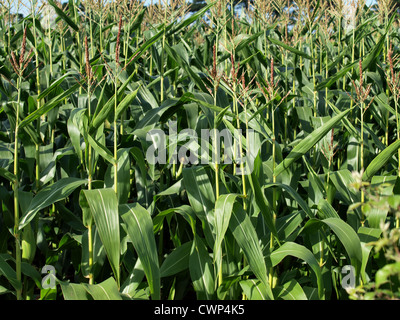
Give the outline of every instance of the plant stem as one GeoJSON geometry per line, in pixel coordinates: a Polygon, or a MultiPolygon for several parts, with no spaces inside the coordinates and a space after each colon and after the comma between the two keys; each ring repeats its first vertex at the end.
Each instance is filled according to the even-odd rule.
{"type": "Polygon", "coordinates": [[[118,181],[118,165],[117,144],[118,132],[117,127],[117,114],[118,94],[118,79],[117,72],[118,72],[116,69],[115,82],[115,89],[114,110],[114,124],[113,122],[114,128],[114,162],[115,160],[114,167],[114,190],[117,196],[118,196],[118,185],[117,187],[118,181]]]}
{"type": "MultiPolygon", "coordinates": [[[[17,81],[18,98],[17,100],[16,113],[16,117],[14,139],[14,175],[15,177],[13,189],[14,193],[14,227],[15,247],[16,275],[17,281],[21,281],[22,254],[21,250],[20,237],[20,231],[18,230],[19,222],[19,180],[18,149],[18,141],[19,121],[20,105],[21,91],[21,87],[20,89],[22,78],[20,74],[17,81]]],[[[22,288],[16,291],[17,300],[21,300],[22,288]]]]}
{"type": "Polygon", "coordinates": [[[89,268],[89,284],[94,284],[93,265],[93,224],[91,223],[88,227],[88,250],[89,256],[88,260],[89,268]]]}
{"type": "MultiPolygon", "coordinates": [[[[160,102],[162,103],[164,100],[164,63],[165,55],[164,51],[165,51],[166,31],[167,13],[167,5],[165,5],[164,12],[164,25],[163,29],[162,46],[161,54],[160,61],[161,59],[160,66],[160,77],[161,81],[160,86],[161,84],[160,93],[160,102]]],[[[161,0],[160,2],[160,7],[161,5],[161,0]]]]}
{"type": "MultiPolygon", "coordinates": [[[[272,155],[273,167],[272,171],[274,172],[275,171],[276,163],[276,149],[275,142],[276,144],[275,129],[275,125],[274,106],[273,102],[271,102],[272,114],[271,112],[272,132],[272,155]]],[[[277,188],[273,187],[273,223],[275,226],[276,218],[277,203],[276,205],[277,198],[276,189],[277,188]]],[[[273,285],[273,277],[274,269],[271,265],[271,267],[269,270],[269,282],[272,288],[273,285]]],[[[270,246],[271,252],[272,252],[274,245],[274,236],[272,232],[271,231],[270,240],[270,246]]],[[[273,183],[276,183],[276,176],[273,172],[273,183]]]]}

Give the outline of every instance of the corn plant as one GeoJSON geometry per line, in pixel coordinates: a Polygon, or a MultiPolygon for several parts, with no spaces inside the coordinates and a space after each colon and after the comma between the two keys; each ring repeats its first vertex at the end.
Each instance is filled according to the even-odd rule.
{"type": "Polygon", "coordinates": [[[155,1],[148,5],[139,1],[18,1],[4,0],[0,6],[0,294],[2,299],[157,300],[207,299],[230,300],[302,300],[399,299],[398,244],[399,219],[398,206],[400,167],[398,37],[396,33],[398,14],[389,1],[379,1],[377,6],[368,6],[362,1],[251,1],[245,6],[235,1],[207,1],[204,7],[190,14],[191,4],[184,1],[155,1]]]}

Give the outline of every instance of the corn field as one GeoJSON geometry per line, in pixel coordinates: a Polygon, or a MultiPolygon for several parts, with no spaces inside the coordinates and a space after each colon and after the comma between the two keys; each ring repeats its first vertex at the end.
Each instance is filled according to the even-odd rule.
{"type": "Polygon", "coordinates": [[[379,0],[376,6],[367,6],[363,0],[258,0],[242,3],[233,0],[209,1],[198,11],[190,12],[190,4],[183,0],[155,1],[149,4],[138,1],[70,0],[64,3],[51,0],[45,2],[1,0],[0,17],[0,298],[6,300],[329,300],[400,299],[400,115],[399,16],[391,0],[379,0]]]}

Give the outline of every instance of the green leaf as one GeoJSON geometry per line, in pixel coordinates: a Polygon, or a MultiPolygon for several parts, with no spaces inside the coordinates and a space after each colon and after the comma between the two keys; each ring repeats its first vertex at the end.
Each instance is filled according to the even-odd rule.
{"type": "MultiPolygon", "coordinates": [[[[118,166],[117,179],[118,203],[127,203],[130,189],[130,156],[130,152],[129,148],[120,148],[117,152],[118,166]]],[[[115,166],[109,166],[106,172],[104,180],[105,186],[110,188],[114,188],[114,184],[115,166]]]]}
{"type": "Polygon", "coordinates": [[[86,202],[81,202],[82,205],[87,203],[95,223],[102,243],[104,247],[112,269],[118,284],[120,280],[120,272],[119,268],[120,258],[120,241],[118,201],[114,190],[109,188],[103,188],[105,189],[83,190],[81,192],[81,196],[85,198],[86,202]]]}
{"type": "Polygon", "coordinates": [[[145,275],[142,264],[139,258],[138,258],[132,270],[121,287],[121,291],[122,293],[131,297],[135,296],[137,292],[137,290],[142,281],[145,276],[145,275]]]}
{"type": "MultiPolygon", "coordinates": [[[[365,57],[362,61],[362,70],[364,71],[368,69],[369,67],[380,54],[384,46],[387,37],[386,36],[389,30],[391,24],[393,23],[395,14],[393,15],[390,20],[388,24],[386,25],[386,29],[379,39],[375,44],[373,48],[365,57]]],[[[335,73],[335,75],[330,77],[326,79],[316,86],[315,91],[319,91],[325,88],[325,87],[329,87],[333,84],[339,79],[345,76],[351,70],[358,65],[359,61],[354,62],[349,64],[343,67],[342,67],[340,71],[335,73]]],[[[359,71],[358,68],[355,68],[357,73],[359,71]]]]}
{"type": "Polygon", "coordinates": [[[37,97],[37,100],[41,100],[45,98],[46,97],[58,87],[64,80],[64,79],[72,74],[72,72],[68,72],[56,80],[37,97]]]}
{"type": "Polygon", "coordinates": [[[224,240],[225,234],[228,228],[234,203],[238,194],[224,194],[219,197],[215,204],[215,211],[214,213],[216,238],[213,249],[214,258],[214,263],[217,262],[217,274],[218,274],[222,265],[222,241],[224,240]]]}
{"type": "Polygon", "coordinates": [[[177,33],[177,32],[196,21],[198,18],[203,17],[206,12],[207,11],[216,3],[218,2],[216,1],[215,1],[208,4],[204,7],[195,13],[191,15],[186,19],[182,21],[168,33],[167,32],[166,36],[170,36],[177,33]]]}
{"type": "Polygon", "coordinates": [[[3,168],[0,168],[0,176],[1,176],[7,179],[8,181],[13,182],[16,180],[16,176],[14,174],[7,170],[3,168]]]}
{"type": "MultiPolygon", "coordinates": [[[[87,208],[87,215],[90,215],[91,223],[86,225],[92,225],[92,244],[91,242],[92,250],[92,254],[93,258],[91,267],[89,264],[89,249],[88,230],[86,227],[83,233],[81,239],[81,252],[82,250],[81,259],[81,272],[84,277],[89,278],[89,275],[92,274],[95,280],[102,268],[106,259],[106,253],[104,245],[102,243],[98,230],[94,224],[93,226],[93,218],[86,200],[84,201],[87,208]]],[[[82,205],[82,200],[80,202],[82,205]]]]}
{"type": "Polygon", "coordinates": [[[122,298],[119,292],[117,282],[116,284],[115,280],[111,277],[106,280],[98,284],[92,285],[84,283],[82,284],[87,292],[92,296],[93,300],[122,300],[122,298]]]}
{"type": "Polygon", "coordinates": [[[201,238],[196,234],[195,234],[190,254],[189,260],[189,264],[190,274],[193,284],[195,290],[197,294],[197,299],[203,300],[204,299],[208,300],[213,299],[215,291],[214,280],[214,271],[212,266],[212,262],[210,257],[206,246],[201,238]]]}
{"type": "Polygon", "coordinates": [[[264,284],[269,299],[273,300],[274,298],[267,276],[267,270],[257,234],[248,216],[241,205],[236,202],[233,207],[232,215],[230,220],[229,227],[235,239],[245,255],[251,269],[255,275],[264,284]]]}
{"type": "Polygon", "coordinates": [[[336,211],[328,201],[324,199],[321,199],[318,204],[318,210],[320,214],[321,214],[323,219],[328,218],[340,218],[340,217],[336,211]]]}
{"type": "Polygon", "coordinates": [[[193,93],[189,92],[187,92],[183,94],[183,95],[180,99],[181,102],[191,102],[189,101],[195,102],[199,104],[204,107],[219,113],[222,117],[221,118],[223,119],[223,115],[228,115],[232,117],[233,117],[237,116],[235,114],[227,110],[227,106],[226,108],[222,108],[212,104],[208,103],[207,102],[196,97],[193,93]]]}
{"type": "Polygon", "coordinates": [[[386,165],[386,164],[400,147],[400,140],[397,140],[387,147],[382,151],[373,159],[365,170],[364,174],[363,174],[362,178],[364,181],[369,180],[383,167],[386,165]]]}
{"type": "Polygon", "coordinates": [[[200,77],[187,62],[183,59],[182,58],[177,51],[178,50],[182,50],[182,47],[176,47],[174,48],[170,46],[166,43],[165,45],[165,49],[169,56],[176,61],[177,64],[183,69],[202,92],[207,92],[207,89],[205,85],[200,77]]]}
{"type": "Polygon", "coordinates": [[[272,43],[277,45],[283,48],[284,49],[289,51],[297,55],[310,60],[313,58],[304,52],[289,46],[283,42],[273,38],[269,37],[267,37],[268,41],[272,42],[272,43]]]}
{"type": "Polygon", "coordinates": [[[142,263],[150,289],[152,299],[156,300],[160,300],[160,270],[158,261],[157,248],[153,232],[153,224],[149,212],[137,203],[133,204],[125,204],[119,206],[120,215],[125,223],[126,230],[142,263]]]}
{"type": "Polygon", "coordinates": [[[308,300],[307,297],[299,283],[294,279],[292,279],[282,285],[278,286],[274,289],[274,293],[277,297],[277,299],[290,300],[308,300]]]}
{"type": "Polygon", "coordinates": [[[46,114],[55,107],[62,102],[79,88],[80,84],[81,83],[76,83],[75,85],[71,86],[68,90],[64,91],[60,94],[44,104],[44,105],[30,114],[22,120],[19,124],[19,129],[23,128],[34,121],[35,120],[46,114]]]}
{"type": "Polygon", "coordinates": [[[239,282],[240,285],[244,293],[250,301],[251,300],[269,300],[269,296],[268,295],[267,290],[263,282],[257,279],[250,279],[248,280],[243,280],[239,282]]]}
{"type": "Polygon", "coordinates": [[[250,176],[249,180],[251,185],[252,190],[254,194],[256,203],[260,209],[263,216],[266,224],[274,236],[277,237],[277,232],[275,224],[273,220],[273,214],[268,205],[267,201],[260,185],[259,178],[257,175],[257,171],[261,167],[262,163],[261,164],[260,154],[258,154],[255,160],[254,165],[254,169],[250,176]]]}
{"type": "Polygon", "coordinates": [[[346,204],[350,205],[354,203],[360,202],[360,195],[352,188],[350,186],[354,181],[354,179],[350,171],[346,169],[343,169],[343,170],[331,172],[330,177],[330,178],[334,185],[336,189],[344,199],[346,204]]]}
{"type": "Polygon", "coordinates": [[[64,199],[70,195],[74,190],[86,183],[87,183],[87,179],[82,179],[71,177],[63,178],[51,185],[47,186],[38,192],[38,193],[33,199],[28,208],[26,213],[20,218],[19,225],[20,230],[30,222],[40,210],[49,206],[56,202],[60,201],[64,199]]]}
{"type": "Polygon", "coordinates": [[[289,193],[292,197],[300,206],[303,210],[310,218],[314,218],[314,215],[311,210],[307,204],[300,196],[291,186],[279,183],[271,183],[266,185],[262,188],[279,187],[283,189],[289,193]]]}
{"type": "Polygon", "coordinates": [[[130,93],[118,104],[116,112],[116,118],[119,118],[124,111],[130,106],[132,102],[136,97],[139,90],[141,86],[139,85],[137,89],[131,93],[130,93]]]}
{"type": "Polygon", "coordinates": [[[129,59],[128,61],[129,63],[133,63],[137,61],[147,49],[151,47],[152,45],[169,32],[175,23],[175,21],[174,21],[165,27],[161,26],[161,30],[156,34],[142,44],[132,55],[129,59]]]}
{"type": "Polygon", "coordinates": [[[277,176],[285,170],[294,162],[298,159],[305,154],[329,132],[339,121],[349,113],[353,109],[347,109],[330,119],[325,125],[320,127],[314,131],[310,134],[294,147],[287,157],[276,167],[274,171],[274,175],[277,176]]]}
{"type": "Polygon", "coordinates": [[[369,261],[369,259],[370,253],[373,247],[371,243],[376,241],[380,238],[382,231],[381,229],[364,227],[360,227],[357,233],[360,239],[360,241],[362,249],[362,263],[360,273],[365,284],[367,281],[366,268],[369,261]]]}
{"type": "Polygon", "coordinates": [[[84,285],[82,284],[71,283],[62,281],[59,281],[60,286],[65,300],[89,300],[89,295],[84,285]]]}
{"type": "Polygon", "coordinates": [[[20,290],[22,288],[21,281],[17,280],[17,276],[15,271],[12,268],[0,254],[0,275],[3,275],[10,283],[16,290],[20,290]]]}
{"type": "MultiPolygon", "coordinates": [[[[100,99],[99,103],[91,120],[90,126],[89,127],[89,131],[91,134],[97,130],[105,121],[114,110],[115,106],[115,93],[103,106],[100,99]]],[[[127,95],[117,106],[117,113],[120,112],[120,113],[126,108],[127,108],[136,96],[140,88],[140,85],[135,91],[127,95]]],[[[135,73],[133,72],[117,90],[117,98],[118,102],[121,98],[127,86],[131,83],[135,73]]]]}
{"type": "Polygon", "coordinates": [[[167,277],[178,273],[185,270],[189,267],[189,259],[193,244],[193,241],[188,241],[173,250],[166,258],[161,266],[160,270],[161,274],[161,277],[167,277]]]}
{"type": "MultiPolygon", "coordinates": [[[[284,216],[282,217],[278,217],[276,220],[276,226],[278,235],[280,239],[287,239],[300,225],[303,221],[306,216],[305,212],[302,210],[284,216]]],[[[268,237],[269,242],[270,241],[270,237],[268,237]]]]}
{"type": "Polygon", "coordinates": [[[312,219],[307,222],[305,226],[305,230],[310,227],[314,225],[319,227],[323,224],[327,225],[336,235],[343,245],[351,261],[351,264],[355,267],[356,271],[356,276],[358,277],[360,270],[362,262],[362,250],[360,241],[359,237],[352,227],[348,224],[342,220],[338,218],[327,218],[322,220],[312,219]]]}
{"type": "MultiPolygon", "coordinates": [[[[394,276],[395,278],[399,279],[400,273],[400,262],[396,262],[394,263],[387,264],[377,271],[375,281],[376,287],[378,288],[383,285],[383,284],[388,283],[392,284],[394,281],[390,278],[394,276]]],[[[398,284],[398,279],[397,282],[398,284]]]]}
{"type": "Polygon", "coordinates": [[[183,169],[183,182],[191,205],[197,216],[203,224],[205,234],[207,242],[210,247],[214,247],[215,238],[213,210],[214,209],[215,201],[214,189],[204,168],[202,167],[192,167],[183,169]]]}
{"type": "Polygon", "coordinates": [[[86,137],[90,146],[99,154],[101,155],[101,157],[111,164],[114,165],[116,162],[114,156],[108,148],[99,142],[92,138],[90,134],[89,133],[86,137]]]}
{"type": "Polygon", "coordinates": [[[58,16],[63,20],[73,29],[77,32],[79,32],[79,27],[74,23],[70,17],[66,15],[64,11],[58,7],[56,3],[55,4],[53,0],[49,0],[48,2],[55,10],[58,16]]]}
{"type": "Polygon", "coordinates": [[[272,252],[269,258],[273,266],[275,266],[283,260],[287,256],[293,256],[300,259],[305,261],[311,268],[315,274],[317,279],[318,289],[318,294],[320,299],[322,299],[324,294],[324,287],[322,277],[321,269],[316,259],[311,251],[305,247],[296,243],[292,242],[286,242],[280,247],[276,250],[272,252]]]}

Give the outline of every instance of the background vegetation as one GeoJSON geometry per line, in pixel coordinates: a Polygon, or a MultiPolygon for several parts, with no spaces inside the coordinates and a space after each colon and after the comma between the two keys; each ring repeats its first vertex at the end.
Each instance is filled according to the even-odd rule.
{"type": "MultiPolygon", "coordinates": [[[[147,6],[138,1],[69,1],[63,4],[50,0],[44,3],[1,1],[0,38],[0,293],[2,299],[394,299],[400,299],[399,207],[400,201],[400,137],[399,118],[400,76],[397,60],[399,49],[399,19],[392,0],[380,1],[374,9],[361,1],[251,1],[236,11],[237,1],[213,1],[193,11],[183,0],[163,1],[147,6]],[[242,129],[243,136],[234,142],[234,164],[213,163],[211,141],[209,165],[192,165],[170,157],[167,165],[149,163],[145,153],[153,142],[145,139],[151,128],[169,132],[171,121],[176,121],[176,130],[193,129],[200,135],[201,129],[242,129]],[[251,149],[257,150],[253,173],[239,176],[240,157],[251,154],[251,149]],[[255,138],[249,146],[249,129],[255,130],[255,138]],[[354,279],[353,287],[344,289],[354,279]]],[[[195,151],[196,147],[188,137],[174,143],[195,151]]]]}

